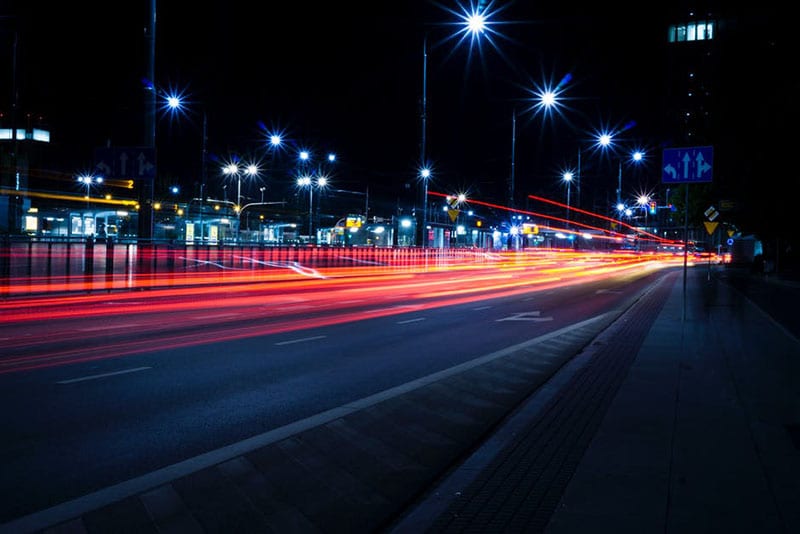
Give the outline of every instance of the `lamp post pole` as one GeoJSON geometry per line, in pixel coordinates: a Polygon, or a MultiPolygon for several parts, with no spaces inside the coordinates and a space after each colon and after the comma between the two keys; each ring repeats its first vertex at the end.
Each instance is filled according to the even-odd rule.
{"type": "Polygon", "coordinates": [[[425,249],[428,245],[427,216],[428,200],[428,183],[430,176],[430,170],[424,167],[421,172],[424,186],[423,203],[423,212],[422,235],[422,245],[425,249]]]}
{"type": "Polygon", "coordinates": [[[575,177],[576,183],[576,204],[580,209],[581,205],[581,182],[582,178],[581,169],[581,156],[582,151],[580,146],[578,147],[577,162],[577,172],[575,177]]]}
{"type": "Polygon", "coordinates": [[[516,109],[512,113],[512,127],[511,160],[510,178],[509,201],[509,207],[514,209],[515,189],[515,156],[516,134],[516,109]]]}
{"type": "Polygon", "coordinates": [[[427,104],[427,33],[423,40],[423,64],[421,120],[422,124],[421,139],[421,147],[420,160],[421,176],[423,180],[423,196],[422,200],[423,206],[423,211],[421,235],[421,244],[423,248],[427,248],[428,244],[427,220],[428,190],[428,181],[430,173],[426,163],[427,104]]]}
{"type": "Polygon", "coordinates": [[[200,191],[200,208],[199,215],[200,237],[200,243],[204,243],[204,226],[203,221],[204,199],[204,190],[207,179],[207,113],[204,109],[203,114],[202,145],[201,178],[200,191]]]}
{"type": "Polygon", "coordinates": [[[313,185],[309,183],[309,220],[308,227],[309,239],[314,239],[312,238],[313,232],[313,185]]]}
{"type": "MultiPolygon", "coordinates": [[[[430,175],[427,159],[426,145],[427,123],[427,85],[428,37],[426,32],[423,39],[423,57],[421,119],[422,127],[420,149],[420,166],[424,189],[422,231],[421,243],[423,248],[428,246],[427,224],[428,182],[430,175]]],[[[478,38],[482,35],[488,26],[487,13],[485,8],[480,8],[467,16],[462,17],[463,30],[464,34],[470,34],[473,39],[478,38]]]]}
{"type": "Polygon", "coordinates": [[[566,214],[567,226],[569,226],[570,219],[571,203],[571,184],[573,177],[572,173],[568,172],[564,174],[564,179],[567,183],[567,212],[566,214]]]}
{"type": "MultiPolygon", "coordinates": [[[[140,240],[144,239],[149,240],[153,237],[154,211],[154,188],[157,175],[156,126],[156,112],[157,92],[152,83],[145,86],[145,146],[152,150],[153,164],[154,169],[151,176],[143,178],[139,188],[139,207],[138,236],[140,240]]],[[[151,81],[155,79],[156,20],[156,0],[149,0],[148,24],[145,31],[147,50],[147,78],[151,81]]]]}
{"type": "Polygon", "coordinates": [[[241,175],[237,170],[237,200],[236,204],[237,218],[237,225],[236,238],[237,244],[240,240],[241,212],[241,175]]]}

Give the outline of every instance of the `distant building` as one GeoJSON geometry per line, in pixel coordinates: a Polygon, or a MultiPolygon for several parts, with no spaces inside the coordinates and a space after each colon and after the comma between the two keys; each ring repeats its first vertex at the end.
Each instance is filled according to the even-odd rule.
{"type": "Polygon", "coordinates": [[[8,115],[0,112],[0,233],[18,234],[23,232],[23,215],[31,206],[31,198],[29,193],[31,188],[31,172],[43,172],[39,166],[44,159],[43,156],[50,141],[50,131],[43,126],[38,124],[29,116],[23,121],[17,121],[8,115]]]}

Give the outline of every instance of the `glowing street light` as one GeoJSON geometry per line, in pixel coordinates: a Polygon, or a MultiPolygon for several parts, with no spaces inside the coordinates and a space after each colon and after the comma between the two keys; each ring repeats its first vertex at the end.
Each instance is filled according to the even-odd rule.
{"type": "MultiPolygon", "coordinates": [[[[495,10],[491,12],[491,4],[487,6],[470,7],[469,9],[463,8],[461,13],[445,8],[460,19],[458,23],[459,29],[452,37],[457,37],[459,44],[465,41],[469,42],[471,56],[473,46],[480,46],[480,39],[485,37],[493,46],[497,47],[492,38],[493,31],[490,19],[495,10]]],[[[419,169],[424,186],[423,203],[422,240],[422,246],[427,248],[427,208],[428,180],[430,176],[430,167],[427,155],[427,112],[428,58],[428,37],[427,32],[423,39],[423,63],[421,117],[421,135],[419,169]]]]}
{"type": "MultiPolygon", "coordinates": [[[[622,176],[623,160],[619,159],[618,175],[617,198],[617,205],[622,204],[622,176]]],[[[630,153],[629,158],[631,162],[638,165],[644,160],[645,153],[640,150],[635,150],[630,153]]]]}
{"type": "MultiPolygon", "coordinates": [[[[606,150],[612,145],[613,137],[611,133],[605,132],[601,132],[596,134],[594,142],[589,148],[593,150],[606,150]]],[[[582,158],[583,148],[579,144],[577,158],[577,171],[574,177],[576,184],[577,200],[576,204],[580,207],[580,197],[582,177],[582,158]]],[[[618,203],[619,201],[619,194],[618,196],[618,203]]]]}
{"type": "Polygon", "coordinates": [[[224,175],[235,176],[237,181],[237,199],[234,208],[237,218],[236,241],[239,241],[240,230],[242,198],[241,193],[241,182],[242,174],[252,177],[258,175],[259,169],[257,165],[253,164],[248,164],[242,170],[237,163],[231,162],[221,168],[224,175]]]}
{"type": "Polygon", "coordinates": [[[85,185],[86,187],[86,193],[85,197],[87,201],[87,208],[89,208],[90,202],[90,195],[91,187],[93,183],[99,184],[103,182],[103,177],[90,175],[81,175],[77,177],[77,181],[85,185]]]}
{"type": "MultiPolygon", "coordinates": [[[[542,113],[546,118],[552,109],[557,109],[560,105],[558,100],[559,92],[547,87],[537,87],[532,93],[536,99],[534,104],[529,109],[533,110],[535,114],[542,113]]],[[[515,205],[515,164],[516,142],[516,109],[512,111],[512,128],[511,151],[511,164],[509,186],[509,207],[513,208],[515,205]]]]}
{"type": "Polygon", "coordinates": [[[316,187],[323,188],[328,185],[328,180],[326,176],[320,176],[316,178],[316,182],[310,175],[304,175],[297,178],[297,183],[298,187],[307,187],[309,192],[309,204],[308,229],[309,239],[313,239],[313,188],[316,187]]]}
{"type": "Polygon", "coordinates": [[[423,199],[423,210],[422,233],[422,247],[425,248],[428,246],[427,214],[428,204],[428,183],[431,176],[431,169],[425,167],[420,170],[420,176],[423,181],[424,190],[423,199]]]}
{"type": "Polygon", "coordinates": [[[645,221],[644,226],[647,227],[647,222],[648,208],[651,201],[651,197],[647,194],[640,194],[637,198],[636,202],[639,207],[644,211],[645,221]]]}

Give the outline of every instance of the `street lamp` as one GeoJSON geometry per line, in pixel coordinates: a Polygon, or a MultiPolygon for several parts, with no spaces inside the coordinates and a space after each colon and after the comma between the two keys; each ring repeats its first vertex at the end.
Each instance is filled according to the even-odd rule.
{"type": "Polygon", "coordinates": [[[315,241],[313,237],[313,190],[314,186],[322,188],[327,185],[328,181],[326,176],[318,176],[315,182],[312,177],[307,174],[297,178],[297,185],[300,187],[308,187],[309,193],[309,204],[308,227],[308,231],[309,239],[315,241]]]}
{"type": "Polygon", "coordinates": [[[236,177],[237,183],[237,200],[234,208],[237,215],[236,241],[238,242],[240,237],[241,209],[242,204],[241,203],[242,198],[241,193],[241,178],[243,173],[251,177],[256,176],[259,172],[258,166],[252,163],[245,166],[242,171],[237,163],[232,162],[222,167],[222,171],[224,175],[232,175],[236,177]]]}
{"type": "Polygon", "coordinates": [[[644,224],[645,230],[647,227],[647,221],[648,209],[651,199],[648,194],[640,194],[637,198],[637,203],[644,212],[644,224]]]}
{"type": "Polygon", "coordinates": [[[567,208],[566,215],[567,223],[569,226],[570,216],[570,203],[571,183],[573,179],[573,173],[568,171],[563,174],[562,178],[567,185],[567,208]]]}
{"type": "Polygon", "coordinates": [[[428,246],[427,214],[428,204],[428,184],[431,174],[431,170],[426,167],[420,170],[420,176],[423,181],[424,194],[423,195],[423,209],[422,232],[422,238],[421,242],[423,249],[428,246]]]}
{"type": "MultiPolygon", "coordinates": [[[[546,118],[549,116],[552,110],[557,110],[560,106],[559,96],[561,92],[560,87],[569,80],[569,77],[565,77],[556,89],[552,88],[547,85],[541,86],[536,86],[531,93],[535,98],[535,103],[528,109],[533,110],[534,114],[541,114],[546,118]]],[[[517,114],[515,108],[512,113],[511,165],[509,191],[509,208],[515,208],[515,165],[516,143],[516,118],[517,114]]],[[[579,155],[579,166],[580,164],[580,153],[579,155]]]]}
{"type": "MultiPolygon", "coordinates": [[[[423,247],[427,247],[427,209],[428,181],[430,173],[427,151],[427,107],[428,65],[428,37],[427,32],[423,38],[423,62],[422,85],[421,114],[421,134],[419,167],[424,186],[423,203],[423,217],[422,226],[423,236],[421,241],[423,247]]],[[[491,37],[486,34],[491,31],[489,18],[492,14],[490,7],[481,6],[465,11],[461,15],[460,28],[456,35],[461,35],[459,43],[469,39],[470,47],[474,44],[475,40],[484,35],[491,43],[491,37]]]]}
{"type": "Polygon", "coordinates": [[[90,206],[90,192],[92,184],[95,183],[99,184],[103,182],[103,177],[90,175],[80,175],[77,179],[78,182],[84,184],[86,187],[86,193],[85,197],[87,201],[87,210],[90,206]]]}
{"type": "MultiPolygon", "coordinates": [[[[581,145],[578,146],[577,161],[577,171],[574,177],[576,184],[577,201],[576,203],[580,208],[581,200],[581,187],[583,175],[582,174],[582,157],[583,149],[581,145]]],[[[612,134],[605,132],[601,132],[596,135],[594,142],[590,148],[594,150],[600,149],[605,150],[612,144],[613,140],[612,134]]],[[[619,194],[618,196],[618,203],[619,201],[619,194]]]]}
{"type": "MultiPolygon", "coordinates": [[[[619,206],[624,206],[622,199],[622,178],[623,160],[624,159],[620,158],[618,164],[618,173],[617,196],[617,206],[619,212],[620,210],[619,206]]],[[[630,153],[629,159],[631,163],[638,165],[643,161],[645,155],[643,151],[639,150],[635,150],[630,153]]]]}

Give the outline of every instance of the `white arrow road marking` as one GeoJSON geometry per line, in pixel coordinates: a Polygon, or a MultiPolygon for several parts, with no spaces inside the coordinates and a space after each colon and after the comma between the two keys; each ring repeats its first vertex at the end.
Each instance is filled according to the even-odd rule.
{"type": "Polygon", "coordinates": [[[498,322],[503,321],[529,321],[540,322],[551,321],[554,319],[550,316],[544,317],[540,317],[540,311],[533,311],[529,312],[523,312],[515,314],[511,316],[495,320],[498,322]]]}

